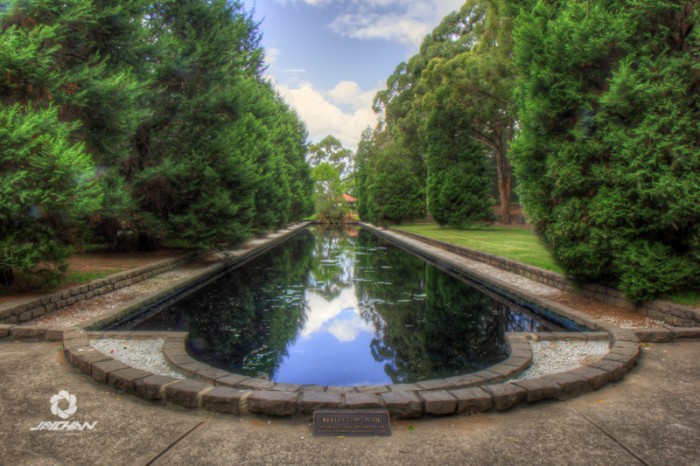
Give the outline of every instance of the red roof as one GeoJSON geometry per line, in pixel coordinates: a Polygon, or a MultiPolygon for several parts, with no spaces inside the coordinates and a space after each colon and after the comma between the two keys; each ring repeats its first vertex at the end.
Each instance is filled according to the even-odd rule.
{"type": "Polygon", "coordinates": [[[357,198],[355,198],[347,194],[343,194],[344,200],[347,202],[357,202],[357,198]]]}

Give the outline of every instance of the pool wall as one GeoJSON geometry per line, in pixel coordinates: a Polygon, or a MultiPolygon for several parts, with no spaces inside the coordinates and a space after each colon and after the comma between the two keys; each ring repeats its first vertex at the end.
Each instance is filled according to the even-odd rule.
{"type": "Polygon", "coordinates": [[[452,259],[446,256],[444,251],[436,247],[408,237],[394,231],[383,229],[364,223],[360,223],[361,226],[397,246],[413,254],[424,258],[439,265],[443,269],[477,283],[481,284],[502,296],[518,304],[526,307],[564,326],[578,331],[585,329],[596,331],[609,331],[615,327],[611,324],[576,311],[569,307],[539,296],[532,292],[509,284],[504,281],[477,270],[470,269],[463,261],[452,259]]]}
{"type": "Polygon", "coordinates": [[[146,296],[136,303],[99,317],[82,325],[84,329],[93,330],[110,328],[137,317],[144,312],[155,312],[176,302],[214,281],[232,270],[241,266],[273,248],[288,239],[306,230],[310,222],[305,222],[289,226],[287,228],[247,242],[237,249],[225,253],[228,258],[217,262],[203,269],[188,279],[162,292],[146,296]]]}
{"type": "MultiPolygon", "coordinates": [[[[152,401],[233,414],[306,415],[320,408],[386,408],[395,418],[411,418],[426,415],[447,415],[509,409],[520,404],[548,400],[564,400],[598,389],[608,383],[620,381],[636,363],[641,355],[638,337],[634,330],[616,328],[606,323],[586,318],[582,314],[491,277],[474,274],[476,281],[486,283],[492,288],[505,290],[514,295],[557,313],[563,314],[589,328],[600,328],[606,332],[566,333],[521,333],[508,335],[511,352],[508,360],[477,373],[443,379],[423,381],[417,383],[361,387],[299,386],[251,378],[218,370],[192,360],[185,349],[186,333],[158,333],[165,341],[163,352],[171,365],[190,375],[190,379],[181,380],[130,367],[90,346],[90,338],[155,338],[146,332],[89,332],[82,329],[51,328],[27,325],[0,324],[0,338],[61,341],[66,359],[81,372],[119,391],[152,401]],[[532,357],[530,340],[584,340],[609,339],[610,352],[593,363],[568,371],[528,380],[508,380],[528,366],[532,357]]],[[[368,225],[362,226],[394,243],[468,274],[472,273],[457,260],[448,260],[435,248],[368,225]]],[[[237,257],[235,267],[303,230],[307,224],[300,224],[251,242],[237,257]]],[[[190,288],[209,281],[233,266],[229,263],[214,266],[188,282],[190,288]]],[[[693,337],[692,329],[662,329],[673,332],[676,338],[693,337]]],[[[145,297],[142,306],[154,298],[145,297]]]]}
{"type": "Polygon", "coordinates": [[[659,300],[649,302],[638,305],[626,299],[618,289],[598,284],[576,285],[564,275],[483,252],[466,248],[412,233],[406,230],[390,230],[399,234],[445,250],[522,276],[529,279],[566,292],[575,292],[583,296],[611,305],[634,311],[651,318],[660,320],[672,326],[683,327],[700,327],[700,310],[672,302],[659,300]]]}

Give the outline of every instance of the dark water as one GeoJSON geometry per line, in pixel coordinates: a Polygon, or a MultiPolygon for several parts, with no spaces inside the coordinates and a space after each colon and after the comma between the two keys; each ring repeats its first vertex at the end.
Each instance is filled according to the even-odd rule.
{"type": "Polygon", "coordinates": [[[519,307],[488,296],[416,257],[404,252],[361,229],[320,231],[312,229],[299,235],[167,309],[135,326],[127,324],[121,327],[139,330],[177,330],[190,332],[190,353],[198,359],[224,369],[253,376],[263,376],[279,382],[328,385],[367,385],[411,382],[474,372],[507,358],[504,331],[559,330],[554,325],[519,307]]]}

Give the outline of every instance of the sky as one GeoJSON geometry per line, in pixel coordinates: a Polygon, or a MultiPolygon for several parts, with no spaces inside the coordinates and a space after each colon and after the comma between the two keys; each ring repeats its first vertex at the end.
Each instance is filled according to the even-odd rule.
{"type": "Polygon", "coordinates": [[[355,150],[363,129],[376,124],[376,117],[370,105],[376,92],[385,88],[387,79],[399,63],[407,60],[416,53],[423,39],[447,14],[461,6],[465,0],[243,0],[246,9],[254,12],[254,19],[260,21],[268,68],[267,72],[281,94],[306,123],[311,142],[318,142],[329,134],[337,137],[345,147],[355,150]]]}

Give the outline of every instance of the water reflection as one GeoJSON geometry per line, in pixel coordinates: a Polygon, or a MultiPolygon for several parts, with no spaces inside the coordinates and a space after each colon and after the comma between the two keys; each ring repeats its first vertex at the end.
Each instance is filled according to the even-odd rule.
{"type": "Polygon", "coordinates": [[[524,327],[535,331],[546,324],[513,306],[500,302],[457,280],[419,259],[387,244],[366,231],[353,229],[305,232],[207,287],[198,293],[135,327],[139,329],[174,329],[190,331],[190,351],[198,358],[217,367],[290,383],[333,385],[349,385],[401,383],[473,372],[502,360],[506,355],[503,332],[524,327]]]}

